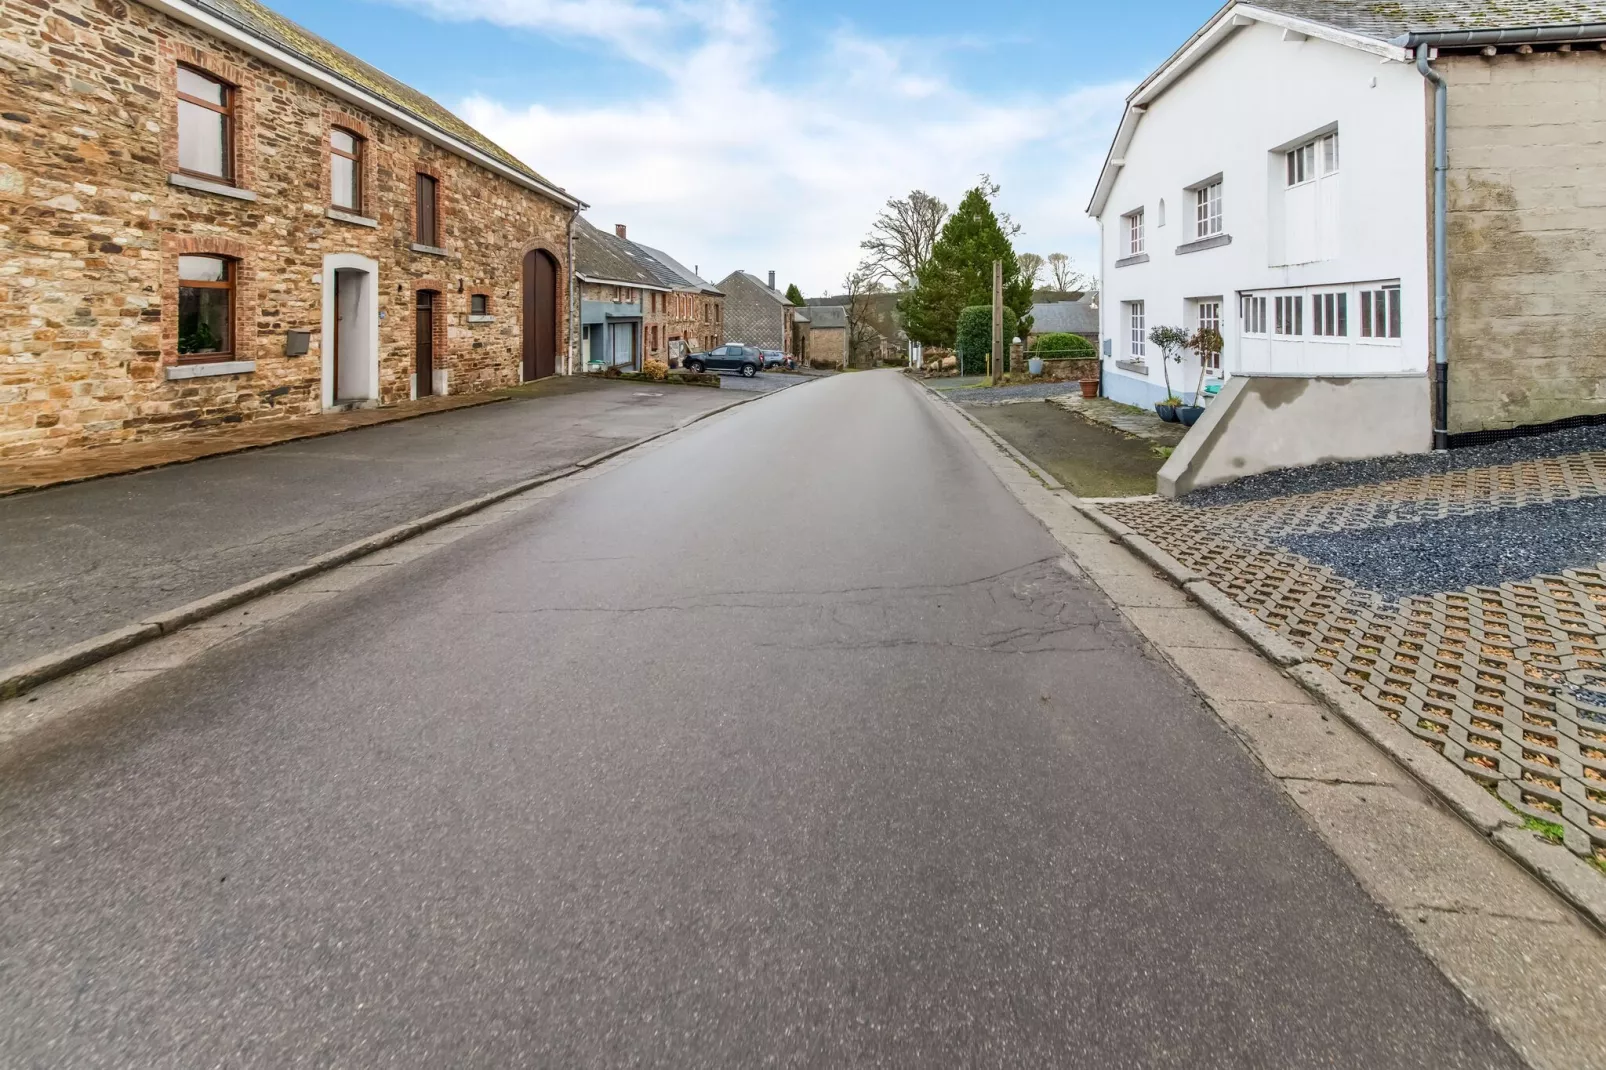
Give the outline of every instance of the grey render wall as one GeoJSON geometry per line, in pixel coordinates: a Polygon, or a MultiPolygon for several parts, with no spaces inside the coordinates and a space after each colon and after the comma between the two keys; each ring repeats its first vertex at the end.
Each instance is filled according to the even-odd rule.
{"type": "Polygon", "coordinates": [[[724,301],[724,337],[731,342],[739,342],[765,349],[782,350],[786,348],[786,327],[790,306],[777,302],[764,285],[742,272],[734,272],[716,285],[726,294],[724,301]]]}
{"type": "Polygon", "coordinates": [[[1606,227],[1606,124],[1606,52],[1579,50],[1568,52],[1443,56],[1438,64],[1448,82],[1449,124],[1450,432],[1463,432],[1546,423],[1563,417],[1606,412],[1606,256],[1599,236],[1606,227]]]}
{"type": "Polygon", "coordinates": [[[1171,499],[1198,488],[1223,483],[1274,469],[1428,451],[1432,447],[1427,376],[1314,377],[1234,375],[1177,447],[1158,474],[1158,494],[1171,499]]]}

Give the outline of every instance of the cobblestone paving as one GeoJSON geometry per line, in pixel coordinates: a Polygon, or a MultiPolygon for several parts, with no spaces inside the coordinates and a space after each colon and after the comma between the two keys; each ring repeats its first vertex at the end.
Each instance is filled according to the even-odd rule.
{"type": "Polygon", "coordinates": [[[1107,503],[1104,508],[1209,580],[1520,812],[1560,828],[1568,848],[1606,867],[1606,552],[1575,550],[1571,566],[1524,579],[1493,578],[1458,589],[1393,596],[1356,582],[1342,556],[1320,563],[1289,549],[1304,536],[1336,532],[1371,533],[1373,556],[1392,545],[1423,552],[1424,534],[1431,550],[1451,561],[1471,525],[1437,523],[1445,518],[1529,512],[1545,517],[1544,504],[1606,496],[1606,452],[1588,452],[1211,507],[1159,500],[1107,503]]]}

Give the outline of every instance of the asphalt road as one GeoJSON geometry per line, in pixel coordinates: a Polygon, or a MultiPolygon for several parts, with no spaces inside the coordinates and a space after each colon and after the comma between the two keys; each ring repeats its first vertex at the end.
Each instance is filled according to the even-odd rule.
{"type": "Polygon", "coordinates": [[[742,397],[722,391],[576,378],[531,385],[539,396],[459,410],[160,469],[0,498],[0,667],[85,639],[233,586],[423,515],[625,444],[742,397]]]}
{"type": "Polygon", "coordinates": [[[0,767],[0,1062],[7,1066],[718,1067],[1516,1067],[1516,1059],[1330,854],[1216,721],[1086,585],[1057,567],[1058,548],[908,383],[880,372],[839,376],[748,405],[583,486],[275,626],[250,647],[222,649],[159,677],[0,767]]]}

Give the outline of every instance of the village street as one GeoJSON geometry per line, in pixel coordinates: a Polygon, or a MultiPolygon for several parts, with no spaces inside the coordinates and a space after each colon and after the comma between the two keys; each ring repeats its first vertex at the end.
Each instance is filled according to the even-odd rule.
{"type": "Polygon", "coordinates": [[[0,1001],[8,1066],[673,1066],[1510,1067],[1521,1065],[1493,1030],[1363,888],[1199,698],[1139,637],[917,387],[886,371],[810,381],[700,423],[597,476],[215,650],[173,665],[0,759],[0,1001]]]}

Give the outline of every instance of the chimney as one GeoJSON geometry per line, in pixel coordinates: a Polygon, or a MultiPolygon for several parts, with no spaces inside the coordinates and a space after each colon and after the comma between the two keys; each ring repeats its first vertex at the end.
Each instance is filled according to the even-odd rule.
{"type": "Polygon", "coordinates": [[[615,227],[616,235],[621,239],[627,239],[627,226],[624,224],[616,224],[615,227]]]}
{"type": "Polygon", "coordinates": [[[772,290],[774,290],[776,285],[776,274],[774,270],[770,270],[768,273],[768,287],[772,290]]]}

